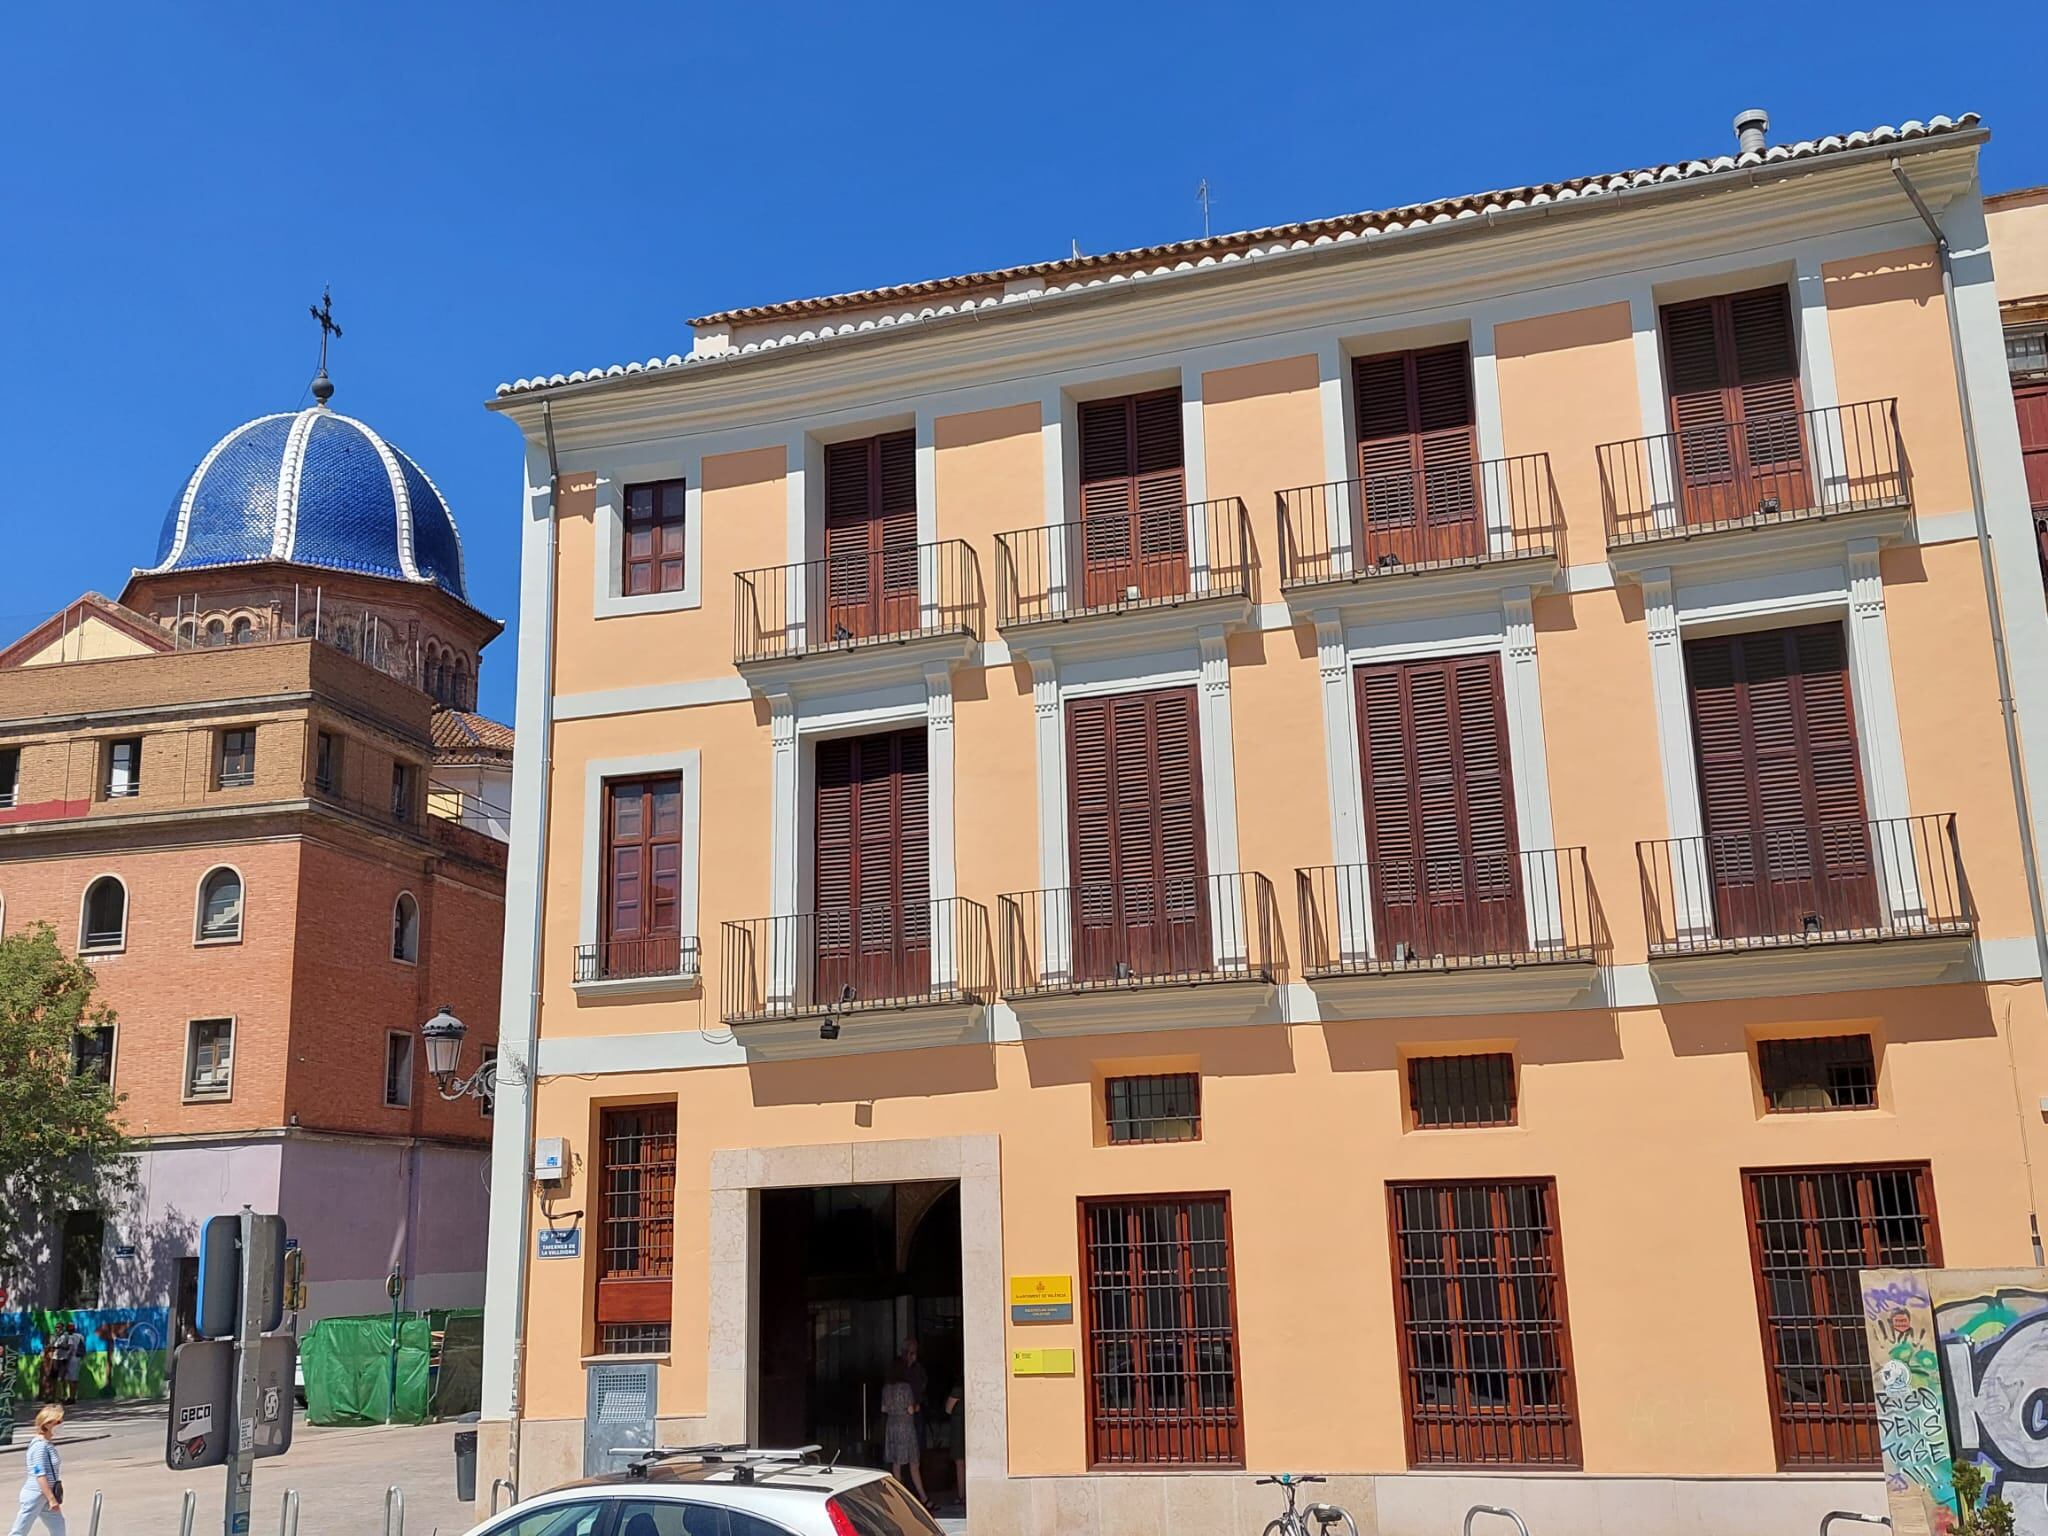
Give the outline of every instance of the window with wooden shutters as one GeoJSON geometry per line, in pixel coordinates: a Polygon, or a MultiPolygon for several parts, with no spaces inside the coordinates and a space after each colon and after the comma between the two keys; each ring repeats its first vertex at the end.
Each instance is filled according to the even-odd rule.
{"type": "Polygon", "coordinates": [[[1554,1182],[1545,1180],[1389,1186],[1408,1446],[1411,1465],[1577,1465],[1579,1450],[1554,1182]]]}
{"type": "Polygon", "coordinates": [[[1812,506],[1796,346],[1788,290],[1777,287],[1664,306],[1661,316],[1667,386],[1685,519],[1692,524],[1712,524],[1800,511],[1812,506]]]}
{"type": "Polygon", "coordinates": [[[2048,580],[2048,377],[2031,376],[2024,379],[2016,375],[2012,380],[2028,497],[2034,515],[2037,539],[2044,580],[2048,580]]]}
{"type": "Polygon", "coordinates": [[[634,596],[683,591],[685,586],[686,481],[675,479],[626,486],[624,498],[621,595],[634,596]]]}
{"type": "Polygon", "coordinates": [[[600,1348],[610,1353],[624,1345],[641,1350],[664,1350],[671,1321],[676,1173],[677,1112],[674,1105],[644,1105],[603,1110],[600,1119],[598,1185],[596,1318],[600,1348]]]}
{"type": "Polygon", "coordinates": [[[1186,688],[1074,700],[1067,704],[1075,974],[1085,980],[1199,975],[1210,970],[1212,952],[1195,690],[1186,688]]]}
{"type": "Polygon", "coordinates": [[[897,633],[916,628],[918,605],[918,520],[914,432],[904,431],[861,440],[828,444],[825,449],[825,565],[822,622],[816,625],[821,641],[842,641],[897,633]]]}
{"type": "Polygon", "coordinates": [[[1105,606],[1131,599],[1168,597],[1189,591],[1187,510],[1179,390],[1165,391],[1081,403],[1078,410],[1080,444],[1081,554],[1085,606],[1105,606]]]}
{"type": "Polygon", "coordinates": [[[1093,1466],[1242,1465],[1243,1452],[1228,1203],[1222,1194],[1081,1202],[1086,1373],[1090,1408],[1090,1453],[1093,1466]]]}
{"type": "Polygon", "coordinates": [[[1781,1468],[1877,1468],[1882,1460],[1859,1272],[1872,1266],[1938,1267],[1942,1264],[1929,1168],[1924,1164],[1754,1171],[1744,1179],[1776,1447],[1781,1468]]]}
{"type": "Polygon", "coordinates": [[[1687,640],[1685,653],[1700,789],[1707,875],[1713,896],[1715,932],[1722,939],[1837,934],[1873,927],[1879,922],[1881,899],[1873,864],[1842,626],[1831,624],[1687,640]]]}
{"type": "Polygon", "coordinates": [[[825,739],[816,748],[813,892],[816,927],[816,998],[827,1003],[847,995],[866,1000],[921,994],[929,985],[931,960],[928,801],[928,737],[922,727],[864,737],[825,739]]]}
{"type": "Polygon", "coordinates": [[[1367,844],[1377,952],[1384,957],[1429,958],[1516,953],[1527,949],[1503,692],[1497,655],[1360,666],[1356,678],[1364,775],[1367,844]]]}
{"type": "Polygon", "coordinates": [[[1356,358],[1353,367],[1358,456],[1361,563],[1370,569],[1477,557],[1484,543],[1477,482],[1475,425],[1468,348],[1460,345],[1356,358]]]}
{"type": "Polygon", "coordinates": [[[606,786],[605,901],[601,956],[604,978],[668,976],[681,970],[682,787],[680,777],[610,781],[606,786]]]}

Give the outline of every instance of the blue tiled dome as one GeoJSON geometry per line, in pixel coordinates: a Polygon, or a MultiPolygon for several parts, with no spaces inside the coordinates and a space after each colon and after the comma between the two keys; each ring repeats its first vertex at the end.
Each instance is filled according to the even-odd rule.
{"type": "Polygon", "coordinates": [[[152,574],[278,560],[411,582],[431,582],[461,601],[468,602],[459,535],[442,495],[414,461],[359,420],[319,407],[260,417],[228,433],[204,456],[175,499],[165,519],[152,574]]]}

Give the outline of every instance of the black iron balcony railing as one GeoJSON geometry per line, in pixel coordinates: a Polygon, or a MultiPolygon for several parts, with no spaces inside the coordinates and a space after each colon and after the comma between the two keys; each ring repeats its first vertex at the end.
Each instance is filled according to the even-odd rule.
{"type": "Polygon", "coordinates": [[[1620,546],[1722,530],[1803,521],[1865,511],[1904,508],[1910,504],[1909,474],[1893,399],[1885,399],[1805,411],[1765,414],[1604,445],[1597,448],[1609,545],[1620,546]]]}
{"type": "Polygon", "coordinates": [[[1247,512],[1240,498],[1228,497],[1195,503],[1176,503],[997,534],[998,625],[1005,628],[1068,620],[1086,615],[1176,606],[1210,598],[1256,598],[1256,557],[1247,512]]]}
{"type": "Polygon", "coordinates": [[[1010,894],[999,897],[1003,995],[1018,998],[1164,985],[1235,981],[1274,982],[1278,968],[1279,929],[1272,885],[1262,873],[1238,872],[1180,879],[1109,882],[1010,894]]]}
{"type": "Polygon", "coordinates": [[[1304,973],[1309,979],[1595,961],[1608,948],[1583,848],[1574,847],[1442,860],[1384,859],[1365,863],[1297,869],[1304,973]]]}
{"type": "Polygon", "coordinates": [[[734,656],[736,664],[796,659],[807,655],[949,635],[980,636],[983,599],[979,569],[972,547],[960,539],[831,554],[820,559],[741,572],[735,578],[734,656]]]}
{"type": "Polygon", "coordinates": [[[1652,958],[1863,941],[1966,936],[1975,928],[1972,905],[1955,837],[1952,813],[1888,819],[1784,826],[1638,843],[1649,951],[1652,958]]]}
{"type": "Polygon", "coordinates": [[[1282,586],[1291,588],[1540,557],[1562,557],[1563,526],[1547,453],[1488,460],[1463,460],[1394,469],[1348,480],[1277,492],[1282,540],[1282,586]]]}
{"type": "Polygon", "coordinates": [[[699,942],[695,936],[667,933],[625,938],[614,938],[576,947],[574,979],[577,983],[694,978],[699,972],[699,942]]]}
{"type": "Polygon", "coordinates": [[[730,1024],[979,1001],[989,996],[992,979],[987,909],[969,899],[951,898],[910,905],[879,903],[724,923],[722,1017],[730,1024]]]}

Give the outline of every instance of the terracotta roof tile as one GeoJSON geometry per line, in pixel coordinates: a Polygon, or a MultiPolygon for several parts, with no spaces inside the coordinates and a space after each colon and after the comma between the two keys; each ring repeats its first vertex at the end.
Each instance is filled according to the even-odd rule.
{"type": "Polygon", "coordinates": [[[513,752],[514,736],[512,729],[479,713],[438,707],[431,718],[431,735],[437,762],[450,764],[467,763],[494,763],[508,760],[513,752]]]}

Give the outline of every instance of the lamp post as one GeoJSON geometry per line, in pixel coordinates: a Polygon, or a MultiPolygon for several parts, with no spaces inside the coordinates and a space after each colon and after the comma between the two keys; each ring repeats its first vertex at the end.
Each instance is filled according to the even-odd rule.
{"type": "Polygon", "coordinates": [[[468,1027],[444,1004],[435,1014],[420,1026],[430,1073],[443,1100],[458,1101],[466,1097],[477,1097],[488,1101],[494,1098],[498,1063],[495,1059],[483,1061],[474,1073],[465,1079],[459,1076],[460,1059],[468,1027]]]}

